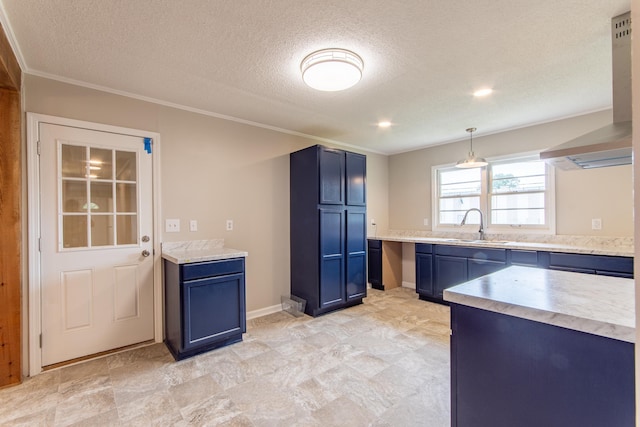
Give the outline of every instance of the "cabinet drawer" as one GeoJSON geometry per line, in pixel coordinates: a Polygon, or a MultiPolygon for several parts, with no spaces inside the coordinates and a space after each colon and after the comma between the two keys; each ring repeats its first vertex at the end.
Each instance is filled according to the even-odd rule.
{"type": "Polygon", "coordinates": [[[193,263],[185,264],[182,271],[183,275],[183,280],[192,280],[207,277],[224,275],[236,273],[240,273],[244,271],[244,259],[240,258],[235,258],[237,259],[214,261],[210,261],[199,263],[193,263]]]}
{"type": "Polygon", "coordinates": [[[369,239],[368,242],[368,247],[371,249],[381,249],[382,245],[382,241],[381,240],[377,240],[369,239]]]}
{"type": "Polygon", "coordinates": [[[424,253],[431,254],[433,249],[433,245],[431,244],[420,243],[416,243],[415,246],[415,252],[418,253],[424,253]]]}
{"type": "Polygon", "coordinates": [[[629,257],[610,256],[602,255],[556,253],[552,252],[549,255],[549,268],[556,269],[570,269],[575,271],[590,270],[592,271],[597,270],[633,274],[633,258],[629,257]]]}
{"type": "Polygon", "coordinates": [[[515,265],[537,266],[538,260],[537,251],[521,250],[511,250],[511,263],[515,265]]]}
{"type": "Polygon", "coordinates": [[[496,261],[506,262],[506,249],[483,248],[459,246],[435,245],[435,254],[440,255],[462,257],[481,260],[496,261]]]}

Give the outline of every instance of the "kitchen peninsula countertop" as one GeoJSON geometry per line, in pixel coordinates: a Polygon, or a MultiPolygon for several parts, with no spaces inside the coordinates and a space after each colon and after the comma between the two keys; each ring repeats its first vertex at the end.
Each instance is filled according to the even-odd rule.
{"type": "Polygon", "coordinates": [[[412,243],[425,243],[460,246],[510,249],[550,251],[585,254],[634,257],[633,238],[619,237],[564,236],[553,236],[531,235],[522,236],[506,235],[492,235],[486,236],[486,240],[478,242],[471,237],[478,233],[470,235],[469,233],[444,235],[445,233],[429,235],[424,232],[415,232],[403,230],[399,231],[391,230],[380,235],[368,236],[368,239],[412,243]]]}
{"type": "Polygon", "coordinates": [[[196,262],[201,262],[228,259],[248,256],[248,252],[230,248],[224,247],[224,239],[215,239],[211,240],[199,240],[180,242],[167,242],[162,244],[162,258],[177,264],[182,264],[196,262]]]}
{"type": "Polygon", "coordinates": [[[634,280],[630,279],[515,266],[499,271],[444,290],[444,299],[450,302],[522,318],[618,340],[635,343],[634,280]]]}

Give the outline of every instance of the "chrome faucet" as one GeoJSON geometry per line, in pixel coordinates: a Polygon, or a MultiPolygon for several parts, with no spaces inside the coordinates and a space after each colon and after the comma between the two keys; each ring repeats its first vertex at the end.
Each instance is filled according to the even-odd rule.
{"type": "Polygon", "coordinates": [[[477,208],[471,208],[466,211],[464,216],[460,224],[461,226],[465,225],[469,212],[473,211],[477,211],[480,215],[480,226],[478,231],[479,235],[478,236],[478,240],[484,240],[485,236],[484,233],[483,218],[483,214],[481,210],[477,208]]]}

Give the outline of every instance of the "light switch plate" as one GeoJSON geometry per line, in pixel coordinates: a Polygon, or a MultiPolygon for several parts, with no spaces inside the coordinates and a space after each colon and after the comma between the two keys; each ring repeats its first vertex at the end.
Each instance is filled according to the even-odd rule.
{"type": "Polygon", "coordinates": [[[189,223],[190,231],[193,232],[194,232],[198,230],[198,225],[197,220],[190,220],[190,225],[189,223]]]}
{"type": "Polygon", "coordinates": [[[592,229],[595,230],[601,230],[602,228],[602,220],[599,218],[595,219],[592,219],[592,229]]]}

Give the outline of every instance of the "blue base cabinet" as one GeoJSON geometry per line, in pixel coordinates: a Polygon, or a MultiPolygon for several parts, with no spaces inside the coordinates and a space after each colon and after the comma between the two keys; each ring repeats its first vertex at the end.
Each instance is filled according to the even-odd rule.
{"type": "Polygon", "coordinates": [[[416,270],[416,290],[421,298],[437,298],[437,291],[434,285],[433,262],[433,257],[432,253],[433,249],[433,244],[415,244],[416,270]]]}
{"type": "Polygon", "coordinates": [[[366,294],[366,161],[366,156],[316,145],[290,154],[290,228],[291,294],[306,300],[305,314],[316,316],[334,310],[361,303],[366,294]]]}
{"type": "Polygon", "coordinates": [[[631,426],[635,426],[634,344],[498,313],[451,303],[451,403],[453,427],[473,427],[480,426],[503,427],[631,426]]]}
{"type": "Polygon", "coordinates": [[[384,290],[382,278],[382,240],[370,239],[368,241],[367,255],[368,259],[368,281],[374,289],[384,290]]]}
{"type": "MultiPolygon", "coordinates": [[[[618,277],[633,278],[633,257],[567,253],[513,249],[487,248],[416,243],[415,265],[416,271],[416,291],[421,299],[438,303],[447,304],[443,299],[443,291],[448,288],[497,271],[511,265],[518,265],[618,277]]],[[[371,276],[373,270],[371,260],[369,270],[371,276]]]]}
{"type": "Polygon", "coordinates": [[[244,258],[236,258],[228,260],[212,261],[182,264],[176,264],[164,259],[165,289],[165,327],[166,345],[176,360],[183,359],[222,346],[243,340],[242,335],[246,330],[245,277],[244,258]]]}

